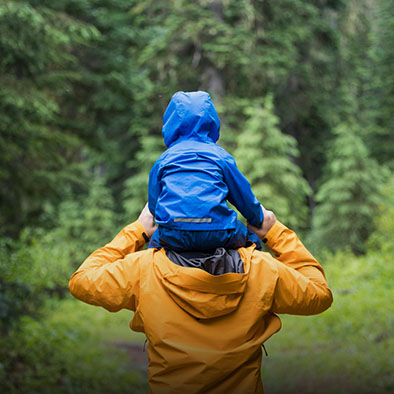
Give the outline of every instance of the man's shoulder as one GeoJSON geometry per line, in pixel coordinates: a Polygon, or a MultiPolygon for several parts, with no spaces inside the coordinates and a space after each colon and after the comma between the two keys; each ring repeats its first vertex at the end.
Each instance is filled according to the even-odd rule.
{"type": "Polygon", "coordinates": [[[248,272],[248,288],[250,292],[254,293],[257,298],[265,301],[268,308],[271,304],[273,295],[279,278],[279,271],[277,263],[278,262],[270,253],[258,250],[253,247],[240,248],[238,249],[242,258],[246,264],[246,267],[249,263],[248,272]]]}
{"type": "Polygon", "coordinates": [[[270,272],[276,276],[278,273],[278,263],[281,263],[276,259],[268,252],[254,249],[251,255],[250,262],[251,260],[251,267],[256,270],[270,272]]]}
{"type": "Polygon", "coordinates": [[[130,263],[134,264],[138,261],[138,264],[144,264],[148,262],[151,262],[153,258],[153,253],[154,249],[152,248],[148,248],[138,251],[129,253],[124,256],[124,262],[126,263],[130,262],[130,263]]]}

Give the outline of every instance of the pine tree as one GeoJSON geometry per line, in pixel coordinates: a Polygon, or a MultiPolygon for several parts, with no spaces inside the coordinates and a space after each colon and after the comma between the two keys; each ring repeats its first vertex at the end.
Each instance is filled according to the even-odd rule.
{"type": "Polygon", "coordinates": [[[374,123],[371,128],[368,137],[368,144],[371,148],[371,152],[379,163],[384,163],[394,169],[394,119],[393,115],[394,101],[394,75],[393,71],[394,53],[394,19],[392,16],[394,13],[394,2],[391,0],[382,0],[374,4],[374,12],[373,16],[375,24],[372,33],[372,46],[371,51],[373,59],[371,66],[372,81],[370,84],[367,98],[370,104],[374,119],[374,123]]]}
{"type": "Polygon", "coordinates": [[[385,169],[381,168],[374,159],[370,158],[368,150],[360,136],[360,131],[355,124],[341,124],[333,131],[336,136],[327,154],[328,158],[325,179],[318,191],[316,199],[319,204],[314,212],[312,232],[309,238],[312,249],[325,248],[333,250],[350,246],[355,253],[362,253],[364,249],[364,243],[370,233],[373,226],[373,219],[381,196],[380,192],[385,176],[385,169]]]}
{"type": "Polygon", "coordinates": [[[0,3],[0,149],[0,204],[1,208],[0,223],[0,234],[16,236],[24,225],[34,223],[41,213],[44,202],[59,200],[64,192],[64,186],[72,182],[78,183],[82,175],[78,164],[82,142],[74,127],[64,125],[73,116],[65,110],[64,97],[78,78],[79,64],[76,52],[99,34],[93,26],[79,22],[62,13],[43,7],[33,7],[26,2],[8,1],[0,3]]]}
{"type": "MultiPolygon", "coordinates": [[[[216,105],[218,96],[228,103],[230,95],[237,107],[239,100],[264,96],[271,91],[275,98],[275,110],[281,120],[280,129],[298,139],[301,154],[297,161],[313,188],[321,173],[321,145],[316,140],[325,141],[340,106],[338,84],[341,79],[340,70],[340,38],[339,21],[347,6],[342,0],[334,0],[317,2],[294,0],[281,0],[261,2],[248,0],[202,1],[171,0],[164,2],[153,2],[149,0],[140,0],[129,12],[135,16],[135,23],[138,39],[135,43],[132,62],[145,71],[154,86],[147,101],[153,110],[157,110],[157,101],[167,101],[176,90],[207,90],[212,94],[216,105]]],[[[240,129],[242,118],[233,129],[240,129]]],[[[225,112],[231,112],[234,108],[226,107],[225,112]]],[[[221,116],[221,122],[228,120],[221,116]]]]}
{"type": "Polygon", "coordinates": [[[299,155],[296,141],[293,137],[283,134],[278,126],[279,120],[274,113],[272,96],[267,96],[261,105],[254,105],[246,108],[245,112],[248,117],[243,130],[237,137],[237,147],[234,154],[238,166],[249,181],[256,196],[267,209],[272,209],[278,218],[293,228],[301,228],[306,224],[307,214],[306,198],[311,191],[309,186],[303,177],[300,168],[291,160],[299,155]]]}

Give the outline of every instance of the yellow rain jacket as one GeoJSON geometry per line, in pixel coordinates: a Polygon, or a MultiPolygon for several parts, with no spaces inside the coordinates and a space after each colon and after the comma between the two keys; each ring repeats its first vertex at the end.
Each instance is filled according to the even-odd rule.
{"type": "Polygon", "coordinates": [[[295,233],[277,221],[266,235],[267,243],[275,258],[268,253],[257,251],[254,246],[237,249],[244,263],[244,273],[228,273],[220,275],[212,275],[201,269],[180,266],[169,260],[164,249],[153,249],[141,250],[145,243],[143,225],[137,221],[125,227],[110,243],[91,254],[71,278],[68,288],[75,297],[90,304],[101,306],[112,312],[125,308],[135,312],[130,324],[132,330],[145,333],[148,340],[148,372],[150,393],[159,394],[169,393],[240,394],[263,392],[260,370],[262,354],[261,345],[282,326],[276,313],[307,315],[317,314],[327,309],[332,303],[332,295],[327,285],[322,267],[301,243],[295,233]]]}

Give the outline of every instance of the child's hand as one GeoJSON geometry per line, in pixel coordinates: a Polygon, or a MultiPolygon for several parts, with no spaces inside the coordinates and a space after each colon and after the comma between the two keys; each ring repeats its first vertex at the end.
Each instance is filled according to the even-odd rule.
{"type": "Polygon", "coordinates": [[[153,234],[157,228],[157,226],[154,220],[153,216],[149,210],[148,206],[148,202],[144,208],[141,212],[139,216],[138,220],[144,227],[147,235],[150,239],[153,234]]]}
{"type": "Polygon", "coordinates": [[[267,210],[261,205],[264,215],[264,219],[261,227],[259,228],[255,227],[250,224],[247,225],[248,229],[249,229],[255,233],[262,240],[274,224],[276,220],[275,214],[271,211],[267,210]]]}

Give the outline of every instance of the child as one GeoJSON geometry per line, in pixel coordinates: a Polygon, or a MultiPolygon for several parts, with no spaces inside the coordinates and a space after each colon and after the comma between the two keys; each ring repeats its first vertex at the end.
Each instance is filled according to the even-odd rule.
{"type": "Polygon", "coordinates": [[[220,122],[209,93],[199,91],[197,92],[178,92],[174,94],[164,114],[162,132],[165,144],[168,148],[160,157],[152,167],[149,178],[149,189],[148,206],[159,227],[152,236],[150,247],[163,247],[179,251],[188,251],[211,252],[220,247],[234,249],[246,245],[250,240],[261,250],[260,239],[238,220],[236,212],[228,207],[226,200],[233,204],[247,220],[251,224],[259,228],[263,221],[263,213],[260,203],[253,194],[249,183],[237,168],[233,157],[216,143],[219,137],[220,122]]]}

